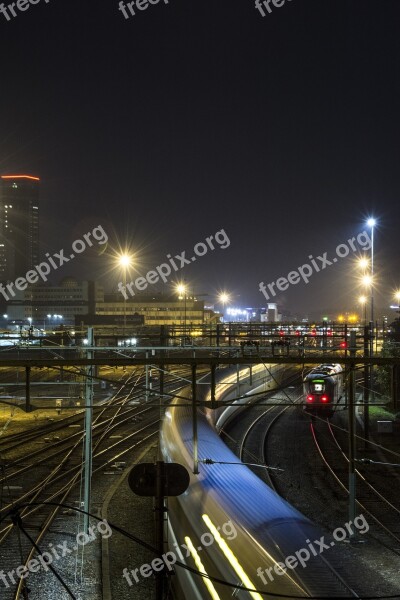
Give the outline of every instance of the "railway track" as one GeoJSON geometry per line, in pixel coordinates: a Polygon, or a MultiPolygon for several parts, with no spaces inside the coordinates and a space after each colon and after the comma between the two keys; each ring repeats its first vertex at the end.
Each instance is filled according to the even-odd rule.
{"type": "Polygon", "coordinates": [[[257,401],[249,405],[245,412],[240,414],[240,419],[235,417],[226,425],[221,433],[225,442],[237,455],[242,462],[249,464],[255,473],[276,491],[276,486],[273,474],[273,469],[266,468],[267,466],[274,467],[268,464],[268,453],[267,449],[269,436],[274,426],[287,411],[295,410],[301,393],[301,385],[298,386],[299,374],[297,373],[288,378],[285,384],[287,388],[268,392],[257,401]],[[259,405],[266,402],[273,402],[272,406],[259,405]],[[254,412],[262,412],[255,417],[254,412]]]}
{"type": "MultiPolygon", "coordinates": [[[[7,500],[0,510],[0,554],[2,569],[7,573],[19,566],[26,566],[37,553],[36,547],[42,545],[54,522],[59,513],[59,507],[48,507],[44,502],[76,502],[78,506],[81,501],[79,486],[82,476],[82,442],[85,434],[81,430],[44,448],[38,449],[28,457],[23,456],[9,463],[0,481],[8,496],[7,500]],[[21,504],[28,505],[19,510],[17,519],[9,513],[21,504]],[[29,540],[17,526],[19,517],[29,540]]],[[[123,388],[133,385],[128,394],[121,396],[122,387],[114,398],[114,402],[102,407],[99,413],[94,419],[93,442],[93,476],[119,463],[137,447],[157,438],[159,430],[160,416],[160,405],[139,406],[130,404],[144,395],[141,376],[134,383],[124,382],[123,388]],[[114,412],[110,417],[109,411],[114,412]]],[[[8,580],[9,587],[0,591],[0,597],[4,600],[16,600],[21,597],[28,598],[28,589],[25,579],[20,579],[14,584],[8,580]]],[[[176,372],[171,374],[171,381],[166,382],[166,391],[176,394],[184,385],[176,386],[176,381],[180,379],[181,373],[176,372]]],[[[43,431],[35,433],[42,437],[43,431]]],[[[28,444],[35,438],[30,437],[28,444]]]]}
{"type": "MultiPolygon", "coordinates": [[[[356,486],[357,506],[364,515],[368,517],[370,526],[374,523],[375,529],[372,533],[374,538],[391,551],[400,556],[400,511],[395,503],[395,499],[391,500],[379,491],[365,476],[360,470],[356,469],[357,482],[356,486]]],[[[349,459],[337,437],[330,422],[319,421],[318,425],[314,422],[310,423],[311,432],[317,451],[326,468],[340,487],[346,498],[350,494],[347,480],[349,459]]]]}

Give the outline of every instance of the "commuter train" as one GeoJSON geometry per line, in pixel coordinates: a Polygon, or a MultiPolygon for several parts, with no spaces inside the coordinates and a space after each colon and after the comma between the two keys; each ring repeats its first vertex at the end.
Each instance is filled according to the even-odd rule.
{"type": "MultiPolygon", "coordinates": [[[[167,409],[161,432],[161,446],[165,462],[177,462],[186,467],[191,476],[188,490],[179,496],[168,498],[168,527],[169,551],[175,552],[177,559],[170,581],[177,599],[206,600],[263,600],[276,594],[282,597],[358,597],[341,577],[336,568],[327,558],[307,551],[308,562],[295,568],[285,568],[285,561],[305,546],[305,541],[319,539],[324,532],[284,500],[237,458],[218,436],[211,419],[199,410],[197,415],[198,473],[194,473],[194,444],[192,408],[177,398],[167,409]]],[[[205,393],[207,378],[203,378],[197,398],[205,393]]]]}
{"type": "Polygon", "coordinates": [[[339,364],[321,364],[306,375],[303,381],[304,401],[303,407],[306,412],[317,416],[328,417],[332,417],[339,404],[341,403],[343,396],[343,367],[339,364]]]}

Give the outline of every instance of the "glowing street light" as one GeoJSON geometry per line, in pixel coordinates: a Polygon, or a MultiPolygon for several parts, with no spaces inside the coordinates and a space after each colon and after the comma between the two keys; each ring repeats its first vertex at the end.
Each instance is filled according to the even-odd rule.
{"type": "Polygon", "coordinates": [[[131,258],[129,255],[125,254],[124,254],[120,256],[119,257],[118,261],[120,266],[126,268],[130,266],[131,264],[131,258]]]}
{"type": "Polygon", "coordinates": [[[219,302],[224,305],[228,303],[230,300],[230,296],[226,292],[222,292],[219,296],[219,302]]]}
{"type": "Polygon", "coordinates": [[[369,267],[370,262],[368,258],[363,257],[358,260],[358,265],[361,270],[366,271],[369,267]]]}
{"type": "MultiPolygon", "coordinates": [[[[123,280],[124,290],[126,291],[127,273],[128,268],[132,265],[132,258],[128,253],[123,253],[117,257],[117,261],[118,265],[122,268],[123,272],[123,280]]],[[[125,333],[126,325],[126,293],[125,291],[123,303],[123,313],[124,317],[123,324],[123,329],[125,333]]]]}
{"type": "Polygon", "coordinates": [[[371,275],[364,275],[361,280],[363,286],[367,287],[371,287],[372,290],[373,279],[371,275]]]}

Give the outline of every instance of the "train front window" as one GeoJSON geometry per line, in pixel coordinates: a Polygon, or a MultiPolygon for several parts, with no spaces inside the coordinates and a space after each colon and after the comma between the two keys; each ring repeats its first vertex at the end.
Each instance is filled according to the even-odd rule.
{"type": "Polygon", "coordinates": [[[325,390],[325,383],[323,380],[317,381],[313,380],[311,383],[311,388],[312,392],[317,393],[323,393],[325,390]]]}

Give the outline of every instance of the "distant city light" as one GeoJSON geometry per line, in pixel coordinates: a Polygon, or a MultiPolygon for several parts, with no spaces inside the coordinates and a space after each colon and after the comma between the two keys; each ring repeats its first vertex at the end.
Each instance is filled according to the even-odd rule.
{"type": "Polygon", "coordinates": [[[243,309],[235,308],[228,308],[227,310],[227,314],[234,317],[237,316],[248,316],[248,311],[243,309]]]}

